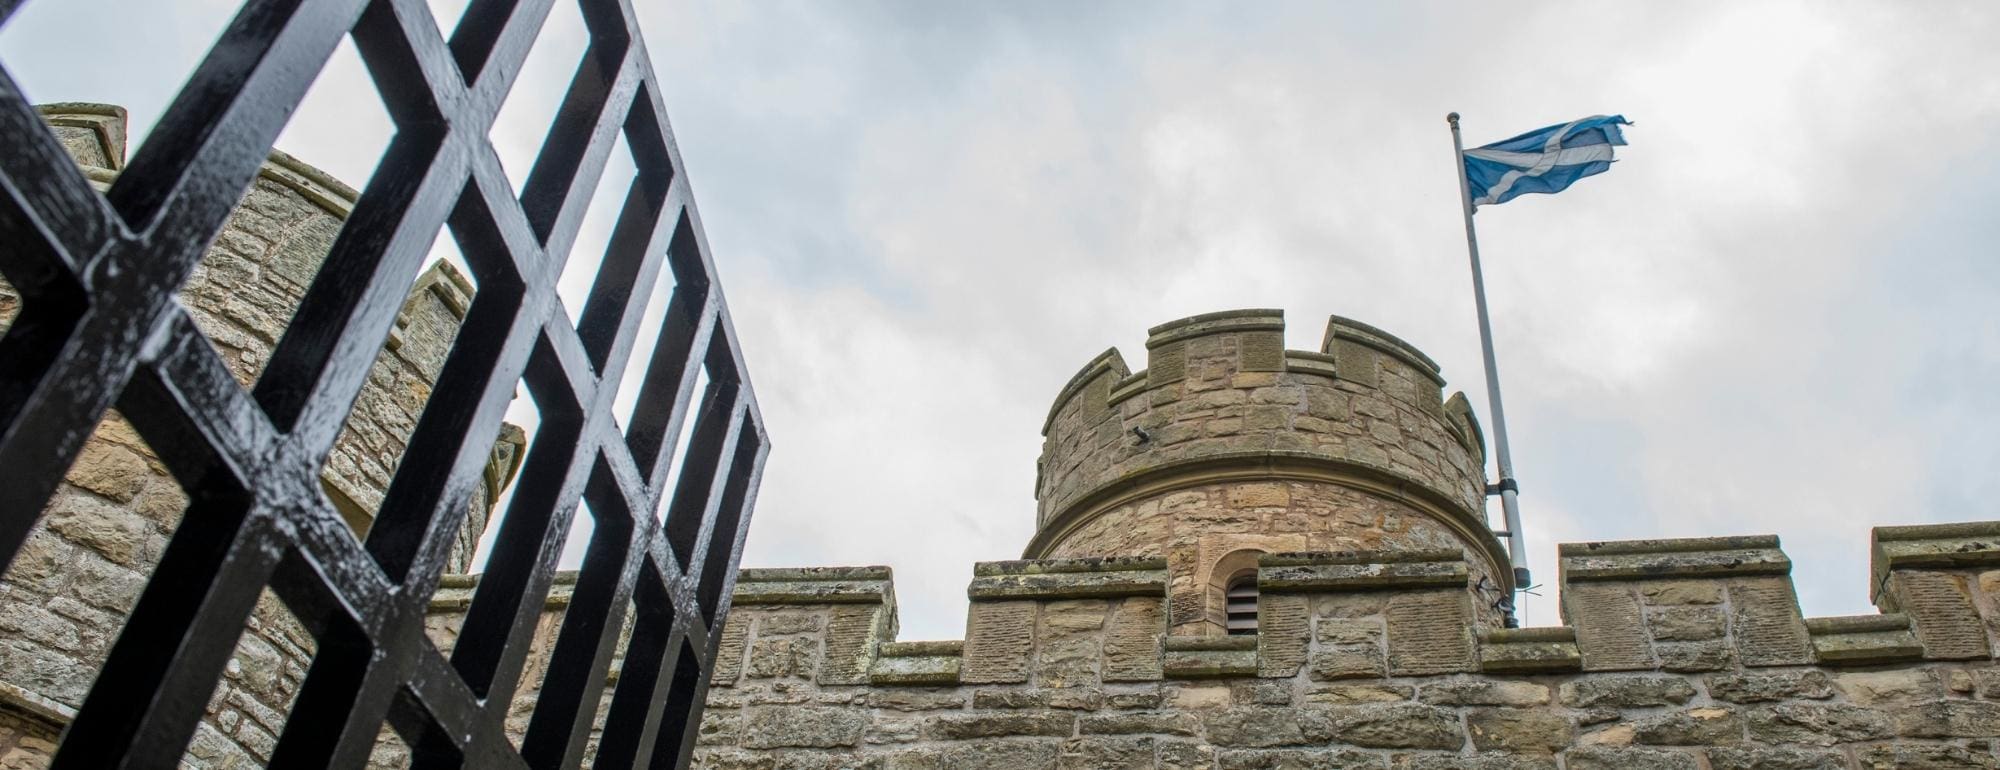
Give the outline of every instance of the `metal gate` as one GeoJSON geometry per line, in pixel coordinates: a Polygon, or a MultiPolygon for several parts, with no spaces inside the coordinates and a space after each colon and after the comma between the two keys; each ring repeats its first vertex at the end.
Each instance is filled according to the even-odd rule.
{"type": "MultiPolygon", "coordinates": [[[[0,63],[0,272],[23,296],[23,307],[0,346],[0,566],[11,563],[93,428],[113,405],[125,414],[187,492],[191,503],[58,749],[56,768],[168,767],[185,751],[259,594],[268,586],[313,634],[318,648],[272,755],[272,766],[361,766],[386,719],[423,767],[673,767],[685,764],[768,445],[630,0],[475,0],[447,40],[422,0],[247,0],[108,192],[96,193],[0,63]],[[351,34],[395,123],[395,136],[254,388],[241,387],[175,296],[268,156],[275,138],[343,37],[351,34]],[[319,473],[439,229],[447,227],[481,285],[365,542],[357,541],[320,489],[319,473]],[[542,423],[456,646],[444,655],[424,635],[424,613],[515,389],[524,380],[542,407],[542,423]],[[501,170],[488,130],[555,2],[579,2],[590,43],[519,196],[501,170]],[[503,726],[560,546],[582,500],[598,524],[518,751],[503,726]],[[621,132],[639,166],[579,323],[571,324],[554,291],[594,188],[621,132]],[[593,757],[585,757],[627,607],[636,618],[593,757]],[[658,340],[636,340],[649,290],[664,271],[676,282],[658,340]],[[613,398],[635,353],[646,357],[637,408],[622,429],[612,415],[613,398]],[[694,420],[682,457],[673,458],[684,420],[694,420]]],[[[21,0],[0,0],[2,24],[21,0]]]]}

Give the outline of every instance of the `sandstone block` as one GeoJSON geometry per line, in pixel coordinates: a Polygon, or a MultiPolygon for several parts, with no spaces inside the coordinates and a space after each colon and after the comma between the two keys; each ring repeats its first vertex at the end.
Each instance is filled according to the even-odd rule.
{"type": "Polygon", "coordinates": [[[1923,701],[1943,696],[1942,685],[1935,672],[1924,669],[1900,669],[1880,671],[1842,673],[1837,677],[1836,686],[1851,702],[1866,706],[1923,701]]]}
{"type": "Polygon", "coordinates": [[[1953,700],[1934,700],[1916,706],[1900,708],[1896,713],[1897,732],[1903,736],[1925,738],[2000,738],[2000,703],[1953,700]]]}
{"type": "Polygon", "coordinates": [[[1049,736],[1064,737],[1073,735],[1076,719],[1073,715],[1057,713],[1003,713],[988,714],[943,714],[931,718],[925,725],[924,734],[930,739],[955,740],[1017,736],[1049,736]]]}
{"type": "Polygon", "coordinates": [[[1828,746],[1844,743],[1884,739],[1896,733],[1889,715],[1871,709],[1845,704],[1805,704],[1793,703],[1761,708],[1748,712],[1748,735],[1751,740],[1762,743],[1828,746]]]}
{"type": "Polygon", "coordinates": [[[1698,770],[1700,765],[1696,754],[1664,750],[1590,747],[1579,747],[1563,753],[1566,770],[1698,770]]]}
{"type": "Polygon", "coordinates": [[[1685,704],[1695,695],[1695,689],[1686,679],[1676,676],[1633,675],[1588,678],[1565,683],[1560,688],[1561,703],[1572,708],[1590,708],[1594,707],[1629,708],[1685,704]]]}
{"type": "Polygon", "coordinates": [[[1549,686],[1540,683],[1486,679],[1455,679],[1423,686],[1418,699],[1425,703],[1442,706],[1495,706],[1526,707],[1546,705],[1550,702],[1549,686]]]}
{"type": "Polygon", "coordinates": [[[1079,718],[1078,727],[1080,734],[1148,734],[1190,736],[1198,734],[1200,722],[1193,714],[1169,712],[1129,712],[1127,713],[1091,714],[1079,718]]]}
{"type": "Polygon", "coordinates": [[[1834,751],[1785,748],[1750,748],[1717,747],[1706,750],[1711,770],[1845,770],[1848,766],[1843,755],[1834,751]]]}
{"type": "Polygon", "coordinates": [[[860,743],[868,721],[866,714],[857,709],[796,705],[747,708],[744,717],[744,746],[750,748],[819,748],[852,747],[860,743]]]}
{"type": "Polygon", "coordinates": [[[1208,740],[1217,746],[1240,747],[1265,747],[1303,744],[1307,742],[1299,722],[1299,712],[1288,708],[1257,706],[1229,707],[1203,716],[1208,740]]]}
{"type": "Polygon", "coordinates": [[[1046,770],[1055,766],[1061,742],[1052,740],[1038,741],[978,741],[952,747],[943,751],[938,767],[942,770],[1046,770]]]}
{"type": "Polygon", "coordinates": [[[1301,712],[1300,720],[1314,740],[1327,740],[1370,748],[1433,749],[1455,749],[1464,745],[1466,736],[1454,711],[1417,704],[1334,708],[1301,712]]]}
{"type": "Polygon", "coordinates": [[[1744,732],[1743,723],[1731,709],[1716,707],[1698,707],[1639,720],[1632,725],[1635,743],[1661,745],[1709,746],[1741,742],[1744,732]]]}
{"type": "Polygon", "coordinates": [[[961,668],[961,680],[967,684],[986,683],[1025,682],[1028,678],[1028,669],[1034,642],[1036,603],[1032,601],[1006,601],[1002,602],[975,602],[970,605],[967,636],[961,668]]]}
{"type": "Polygon", "coordinates": [[[1801,672],[1720,674],[1709,676],[1706,681],[1710,695],[1717,700],[1739,703],[1772,702],[1795,699],[1823,699],[1832,697],[1834,693],[1831,677],[1820,671],[1801,672]]]}
{"type": "Polygon", "coordinates": [[[1575,727],[1569,720],[1557,714],[1542,710],[1530,709],[1480,709],[1467,714],[1467,723],[1472,742],[1477,750],[1535,753],[1555,752],[1569,747],[1575,737],[1575,727]]]}

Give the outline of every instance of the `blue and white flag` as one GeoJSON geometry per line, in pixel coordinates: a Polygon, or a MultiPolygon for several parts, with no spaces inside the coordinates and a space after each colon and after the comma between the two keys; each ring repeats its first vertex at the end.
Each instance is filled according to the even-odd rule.
{"type": "Polygon", "coordinates": [[[1463,160],[1472,206],[1491,205],[1505,202],[1525,193],[1555,193],[1565,189],[1579,179],[1606,171],[1613,161],[1613,147],[1626,144],[1619,126],[1631,124],[1620,115],[1590,117],[1533,131],[1496,143],[1465,151],[1463,160]]]}

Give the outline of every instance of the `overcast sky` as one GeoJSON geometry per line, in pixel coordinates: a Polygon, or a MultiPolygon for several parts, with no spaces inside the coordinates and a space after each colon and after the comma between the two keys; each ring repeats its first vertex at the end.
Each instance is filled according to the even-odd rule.
{"type": "MultiPolygon", "coordinates": [[[[2000,7],[1990,3],[1302,4],[677,2],[636,0],[774,444],[745,560],[751,566],[889,564],[896,569],[904,639],[959,638],[972,561],[1017,558],[1032,532],[1038,428],[1055,391],[1092,355],[1115,343],[1139,367],[1146,327],[1193,313],[1244,307],[1284,308],[1291,348],[1314,349],[1329,312],[1365,320],[1414,342],[1487,414],[1445,112],[1461,111],[1471,146],[1595,113],[1622,113],[1636,122],[1614,168],[1557,196],[1527,196],[1478,216],[1534,572],[1553,581],[1555,542],[1750,533],[1782,535],[1807,615],[1866,613],[1870,525],[1998,518],[2000,223],[2000,7]]],[[[32,0],[0,34],[0,58],[36,101],[111,101],[129,106],[140,138],[233,6],[220,0],[32,0]]],[[[349,52],[342,52],[278,146],[360,186],[391,129],[349,52]]],[[[511,171],[523,171],[581,48],[580,23],[565,0],[495,133],[511,171]]],[[[1530,625],[1558,623],[1552,589],[1526,605],[1530,625]]],[[[447,28],[464,1],[436,1],[447,28]]]]}

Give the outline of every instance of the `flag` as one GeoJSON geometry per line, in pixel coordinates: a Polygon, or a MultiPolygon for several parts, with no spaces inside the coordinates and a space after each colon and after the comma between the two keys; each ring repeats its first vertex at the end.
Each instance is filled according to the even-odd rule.
{"type": "Polygon", "coordinates": [[[1491,205],[1505,202],[1525,193],[1553,193],[1562,191],[1579,179],[1606,171],[1613,161],[1613,147],[1626,144],[1619,126],[1632,124],[1620,115],[1606,116],[1599,115],[1539,129],[1496,143],[1464,151],[1462,160],[1472,206],[1491,205]]]}

